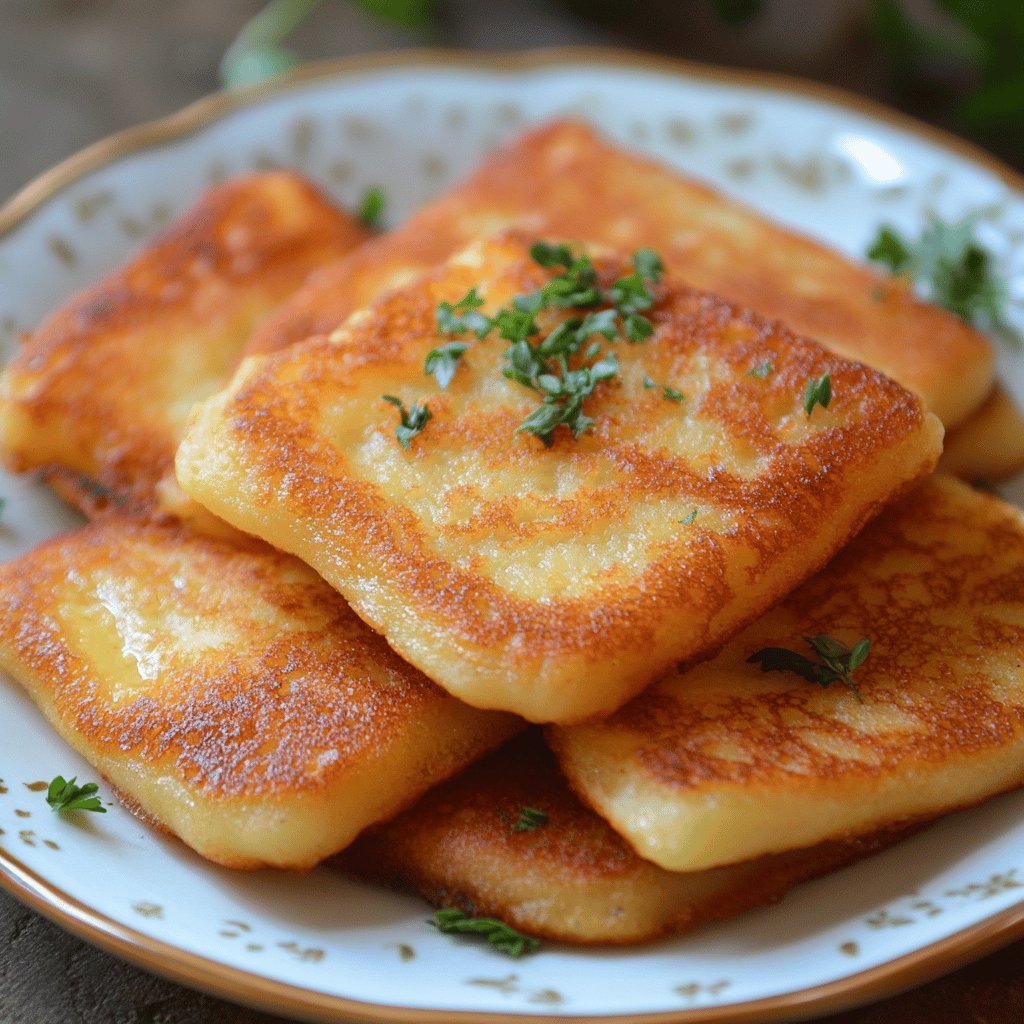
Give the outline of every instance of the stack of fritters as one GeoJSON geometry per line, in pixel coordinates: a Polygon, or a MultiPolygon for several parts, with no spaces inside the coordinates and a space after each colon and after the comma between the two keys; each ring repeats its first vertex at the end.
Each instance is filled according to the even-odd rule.
{"type": "MultiPolygon", "coordinates": [[[[269,176],[222,188],[120,274],[73,301],[31,337],[4,375],[0,427],[11,465],[42,468],[98,522],[3,567],[0,662],[25,685],[58,731],[147,816],[222,864],[307,867],[349,845],[345,867],[549,936],[592,942],[636,942],[778,898],[792,885],[883,847],[937,815],[1024,783],[1024,685],[1014,653],[1024,636],[1024,525],[1016,511],[951,481],[926,482],[942,447],[938,415],[964,439],[998,421],[1023,430],[992,385],[991,349],[971,328],[876,275],[659,166],[608,146],[581,124],[554,123],[511,144],[447,197],[328,266],[360,233],[294,177],[269,176]],[[562,426],[547,440],[516,431],[538,398],[504,373],[504,343],[471,335],[445,390],[423,368],[439,343],[436,310],[476,289],[489,316],[551,277],[529,251],[537,238],[586,246],[603,287],[627,274],[633,249],[659,249],[666,263],[643,344],[617,343],[618,373],[586,401],[593,425],[576,439],[562,426]],[[873,643],[853,690],[760,671],[746,659],[765,646],[795,649],[811,634],[873,643]],[[570,791],[537,730],[396,813],[521,729],[542,722],[570,791]],[[139,360],[96,395],[92,376],[138,350],[139,360]],[[426,404],[431,414],[410,437],[395,434],[400,415],[426,404]],[[831,400],[808,407],[807,384],[828,378],[831,400]],[[531,831],[513,827],[526,806],[548,818],[531,831]]],[[[963,439],[960,470],[981,475],[994,463],[973,464],[963,439]]]]}

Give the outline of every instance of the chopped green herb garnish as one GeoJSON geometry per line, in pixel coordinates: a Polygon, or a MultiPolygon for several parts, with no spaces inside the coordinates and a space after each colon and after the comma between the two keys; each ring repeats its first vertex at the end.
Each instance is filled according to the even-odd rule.
{"type": "Polygon", "coordinates": [[[772,647],[764,648],[756,652],[747,659],[747,663],[759,663],[762,672],[777,671],[791,672],[824,688],[837,681],[841,682],[861,699],[861,695],[852,678],[853,672],[863,663],[870,653],[870,642],[866,637],[850,648],[828,635],[817,635],[803,638],[810,646],[820,660],[816,662],[803,655],[786,648],[772,647]]]}
{"type": "Polygon", "coordinates": [[[683,525],[692,525],[695,521],[699,511],[695,508],[682,519],[679,522],[683,525]]]}
{"type": "Polygon", "coordinates": [[[463,298],[456,303],[440,302],[435,317],[439,335],[458,335],[468,332],[476,333],[481,339],[491,328],[492,320],[476,311],[485,303],[473,287],[463,298]]]}
{"type": "Polygon", "coordinates": [[[392,395],[382,395],[383,400],[397,407],[400,413],[400,423],[395,432],[396,436],[403,447],[408,447],[411,439],[421,432],[431,417],[430,409],[425,402],[416,401],[408,411],[400,399],[392,395]]]}
{"type": "Polygon", "coordinates": [[[363,226],[374,231],[381,229],[381,222],[386,204],[385,193],[381,187],[375,185],[366,190],[360,202],[357,218],[363,226]]]}
{"type": "Polygon", "coordinates": [[[424,370],[425,374],[433,374],[442,390],[447,388],[455,374],[459,361],[469,346],[464,342],[449,342],[429,352],[426,358],[424,370]]]}
{"type": "Polygon", "coordinates": [[[683,392],[669,386],[664,385],[660,385],[648,376],[644,374],[643,381],[643,385],[645,389],[653,389],[660,388],[662,392],[662,397],[668,400],[676,402],[681,402],[685,400],[685,396],[683,392]]]}
{"type": "Polygon", "coordinates": [[[820,405],[826,409],[830,403],[832,395],[831,388],[830,374],[827,373],[819,379],[812,378],[808,380],[804,397],[804,406],[807,416],[810,417],[815,405],[820,405]]]}
{"type": "MultiPolygon", "coordinates": [[[[570,245],[537,241],[531,248],[531,258],[545,269],[559,271],[534,292],[519,296],[489,319],[478,311],[483,302],[473,288],[458,304],[440,303],[436,315],[439,334],[458,335],[470,331],[482,339],[492,330],[511,345],[505,350],[504,376],[537,393],[541,403],[515,431],[532,433],[550,447],[555,429],[562,424],[578,439],[594,422],[582,409],[598,385],[615,377],[620,369],[616,355],[603,350],[600,337],[612,342],[622,339],[641,343],[653,333],[653,323],[639,312],[654,305],[654,288],[664,271],[660,257],[650,250],[638,250],[633,257],[633,272],[618,279],[605,291],[599,287],[597,271],[589,257],[575,254],[570,245]],[[537,317],[543,310],[568,309],[580,314],[568,316],[544,336],[537,317]],[[609,308],[594,308],[608,302],[609,308]]],[[[454,363],[466,349],[456,353],[446,347],[429,353],[427,373],[442,369],[438,379],[444,387],[454,372],[454,363]]],[[[682,393],[666,386],[664,397],[681,402],[682,393]]]]}
{"type": "Polygon", "coordinates": [[[890,226],[882,226],[867,252],[868,258],[887,267],[891,273],[908,277],[925,298],[943,307],[978,328],[1006,331],[1005,311],[1008,295],[1006,280],[993,268],[991,255],[974,237],[974,225],[970,219],[950,224],[933,217],[916,241],[908,240],[890,226]]]}
{"type": "Polygon", "coordinates": [[[533,831],[549,822],[549,817],[546,813],[531,807],[522,807],[520,817],[513,826],[513,831],[533,831]]]}
{"type": "Polygon", "coordinates": [[[81,786],[76,785],[76,777],[66,780],[58,774],[50,783],[47,790],[46,799],[51,808],[56,811],[67,812],[74,810],[80,810],[107,813],[97,795],[99,787],[94,783],[87,783],[81,786]]]}
{"type": "Polygon", "coordinates": [[[776,368],[773,362],[769,359],[765,359],[746,373],[746,376],[758,379],[765,379],[774,372],[776,368]]]}
{"type": "Polygon", "coordinates": [[[522,934],[496,918],[472,917],[457,909],[445,908],[435,912],[435,919],[427,921],[444,934],[477,934],[482,936],[499,951],[514,958],[536,951],[540,946],[540,940],[534,937],[522,934]]]}

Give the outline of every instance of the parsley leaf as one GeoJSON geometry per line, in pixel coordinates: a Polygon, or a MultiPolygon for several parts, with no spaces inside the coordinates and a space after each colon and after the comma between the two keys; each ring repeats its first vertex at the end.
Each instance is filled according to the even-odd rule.
{"type": "Polygon", "coordinates": [[[950,224],[933,217],[916,241],[906,239],[890,226],[883,225],[867,252],[868,258],[888,268],[890,272],[908,277],[925,298],[943,307],[977,328],[1006,332],[1005,310],[1008,298],[1007,283],[992,265],[992,255],[974,239],[974,224],[970,219],[950,224]]]}
{"type": "Polygon", "coordinates": [[[746,376],[757,379],[765,379],[774,372],[776,368],[773,361],[766,359],[748,371],[747,370],[746,376]]]}
{"type": "Polygon", "coordinates": [[[435,912],[435,918],[427,921],[444,934],[464,933],[481,935],[496,949],[515,959],[535,951],[540,947],[540,942],[537,938],[520,933],[498,919],[482,917],[474,918],[455,908],[444,908],[435,912]]]}
{"type": "Polygon", "coordinates": [[[460,359],[468,348],[468,344],[463,342],[449,342],[432,350],[426,357],[424,369],[425,374],[433,374],[442,390],[446,389],[454,376],[460,359]]]}
{"type": "Polygon", "coordinates": [[[540,265],[548,269],[553,269],[560,266],[568,268],[573,264],[574,260],[571,247],[566,244],[559,244],[537,241],[531,246],[530,253],[532,259],[540,265]]]}
{"type": "Polygon", "coordinates": [[[46,801],[54,811],[67,812],[74,810],[83,810],[101,813],[107,813],[96,795],[99,788],[96,783],[87,783],[81,786],[76,785],[76,777],[66,780],[58,774],[50,783],[47,790],[46,801]]]}
{"type": "Polygon", "coordinates": [[[695,508],[682,519],[679,522],[683,525],[692,525],[695,521],[699,511],[695,508]]]}
{"type": "Polygon", "coordinates": [[[549,816],[545,813],[535,808],[529,807],[522,807],[520,817],[513,826],[513,831],[534,831],[539,827],[547,824],[549,820],[549,816]]]}
{"type": "Polygon", "coordinates": [[[750,656],[746,662],[760,664],[761,672],[778,671],[790,672],[824,688],[837,681],[842,682],[861,700],[861,695],[852,678],[852,674],[866,659],[870,652],[870,639],[864,638],[851,648],[827,635],[817,635],[803,638],[820,660],[816,662],[799,653],[786,648],[772,647],[763,648],[750,656]]]}
{"type": "Polygon", "coordinates": [[[492,321],[477,311],[485,302],[477,293],[476,288],[471,288],[469,292],[455,304],[441,301],[435,314],[435,320],[439,335],[459,335],[471,331],[481,338],[492,328],[492,321]]]}
{"type": "Polygon", "coordinates": [[[832,395],[831,388],[830,374],[826,373],[820,379],[810,378],[807,383],[804,398],[804,406],[807,416],[810,417],[816,404],[826,409],[830,403],[832,395]]]}
{"type": "Polygon", "coordinates": [[[362,225],[371,230],[379,230],[386,203],[385,193],[380,186],[375,185],[366,190],[360,202],[357,218],[362,225]]]}
{"type": "Polygon", "coordinates": [[[400,399],[392,395],[382,395],[383,400],[397,407],[400,413],[400,423],[395,432],[396,436],[403,447],[407,448],[412,438],[422,431],[432,415],[426,402],[415,401],[408,411],[400,399]]]}

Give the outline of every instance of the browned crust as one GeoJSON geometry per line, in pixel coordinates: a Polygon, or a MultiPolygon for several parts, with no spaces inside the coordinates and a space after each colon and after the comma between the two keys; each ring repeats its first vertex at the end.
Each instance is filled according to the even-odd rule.
{"type": "MultiPolygon", "coordinates": [[[[228,541],[198,536],[178,527],[110,514],[83,528],[47,542],[0,569],[0,664],[22,683],[58,732],[146,813],[212,859],[236,867],[259,867],[249,837],[237,848],[206,836],[205,815],[266,817],[273,822],[312,823],[317,835],[267,834],[267,863],[307,868],[314,845],[359,830],[337,812],[346,806],[354,819],[379,805],[392,813],[520,728],[515,720],[473,711],[455,701],[401,659],[355,617],[341,598],[303,564],[252,539],[228,541]]],[[[340,841],[319,852],[321,857],[345,845],[340,841]]]]}
{"type": "Polygon", "coordinates": [[[818,574],[727,644],[712,661],[660,680],[605,721],[549,730],[548,739],[573,786],[648,856],[669,867],[702,867],[814,842],[836,831],[866,832],[911,818],[947,813],[1019,786],[1024,782],[1024,690],[1018,653],[1024,643],[1024,522],[1020,511],[953,480],[936,477],[877,518],[818,574]],[[848,644],[869,637],[872,653],[855,676],[863,701],[836,683],[824,690],[788,671],[764,675],[746,659],[767,646],[808,653],[805,636],[832,635],[848,644]]]}
{"type": "MultiPolygon", "coordinates": [[[[936,425],[913,396],[879,373],[835,356],[752,313],[672,281],[654,315],[655,335],[647,345],[619,347],[622,360],[643,358],[651,373],[713,363],[717,373],[705,397],[680,413],[661,400],[610,387],[593,396],[594,431],[577,442],[560,433],[549,452],[535,439],[512,433],[527,408],[477,408],[451,415],[445,394],[431,399],[434,418],[408,451],[408,461],[473,450],[489,475],[561,461],[617,472],[610,484],[575,495],[561,521],[523,526],[556,537],[620,516],[636,502],[665,500],[681,491],[735,516],[729,527],[680,533],[659,547],[658,557],[626,582],[595,582],[583,596],[519,599],[474,568],[440,557],[408,509],[389,504],[375,483],[362,477],[315,423],[321,411],[361,386],[375,387],[373,407],[352,411],[392,435],[394,414],[377,398],[393,379],[421,378],[425,353],[436,344],[434,314],[439,299],[460,296],[479,280],[480,269],[454,264],[384,298],[333,341],[319,337],[252,364],[227,396],[203,408],[179,456],[179,477],[187,490],[232,524],[268,536],[315,566],[397,648],[450,690],[456,673],[513,671],[539,689],[551,674],[594,679],[593,669],[619,671],[621,691],[578,696],[586,711],[559,709],[557,721],[610,710],[674,661],[714,647],[738,623],[762,611],[845,541],[892,493],[932,468],[937,452],[936,425]],[[740,443],[765,462],[750,479],[722,465],[726,453],[711,447],[697,463],[652,441],[666,415],[707,417],[730,443],[740,443]],[[415,654],[358,594],[365,578],[397,608],[412,609],[447,641],[446,655],[427,664],[422,643],[415,654]],[[786,443],[787,417],[803,418],[802,397],[808,378],[831,374],[835,399],[817,427],[797,443],[786,443]],[[749,552],[742,602],[737,602],[727,550],[749,552]],[[234,461],[228,491],[221,468],[213,469],[203,453],[215,448],[234,461]],[[746,372],[766,359],[779,367],[768,379],[754,381],[746,372]]],[[[495,293],[529,290],[540,281],[523,237],[514,236],[484,248],[502,270],[495,293]]],[[[483,504],[473,517],[479,531],[506,524],[508,513],[483,504]]],[[[543,718],[527,692],[496,706],[543,718]]],[[[468,688],[451,690],[473,704],[480,696],[468,688]]],[[[612,260],[603,267],[610,278],[622,269],[612,260]]]]}
{"type": "Polygon", "coordinates": [[[228,378],[253,327],[302,282],[311,269],[341,257],[368,237],[365,230],[334,207],[322,193],[295,174],[276,172],[238,179],[210,190],[163,234],[118,271],[73,297],[29,336],[5,372],[0,413],[6,461],[16,471],[41,468],[60,474],[60,493],[89,516],[105,509],[111,495],[119,509],[152,510],[159,505],[158,485],[172,470],[183,414],[174,408],[198,384],[211,392],[228,378]],[[81,487],[74,474],[86,476],[97,486],[81,487]]]}
{"type": "Polygon", "coordinates": [[[874,366],[921,395],[948,427],[959,422],[981,402],[993,383],[992,347],[982,335],[940,308],[918,301],[905,286],[771,221],[740,204],[649,159],[623,151],[602,140],[588,125],[558,120],[522,135],[490,158],[461,185],[411,218],[403,227],[317,274],[254,335],[249,352],[272,351],[314,334],[330,332],[356,310],[401,279],[439,263],[478,235],[516,224],[533,233],[629,248],[649,247],[659,250],[687,282],[784,322],[800,334],[814,338],[844,356],[874,366]]]}
{"type": "Polygon", "coordinates": [[[418,896],[437,907],[456,907],[474,916],[493,916],[530,935],[584,944],[632,944],[683,932],[778,900],[795,885],[881,851],[917,831],[921,826],[901,825],[865,837],[837,839],[808,850],[764,857],[746,864],[687,874],[670,873],[640,858],[625,841],[573,795],[539,736],[530,732],[425,795],[416,805],[391,821],[370,829],[333,863],[360,876],[418,896]],[[525,807],[547,814],[547,822],[529,832],[514,829],[525,807]]]}

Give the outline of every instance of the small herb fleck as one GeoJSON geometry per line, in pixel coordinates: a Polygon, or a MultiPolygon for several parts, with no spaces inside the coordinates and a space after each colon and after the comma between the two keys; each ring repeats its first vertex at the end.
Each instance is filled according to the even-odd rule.
{"type": "Polygon", "coordinates": [[[842,682],[861,700],[861,695],[851,675],[866,659],[870,652],[870,639],[864,638],[851,648],[827,635],[816,635],[803,638],[820,660],[816,662],[799,653],[786,648],[770,647],[759,650],[748,658],[746,662],[760,664],[761,672],[778,671],[791,672],[824,688],[837,681],[842,682]]]}
{"type": "Polygon", "coordinates": [[[408,447],[411,439],[421,432],[431,417],[428,405],[424,402],[416,401],[408,411],[400,399],[392,395],[382,395],[383,400],[397,407],[400,413],[400,423],[395,432],[396,436],[403,447],[408,447]]]}
{"type": "Polygon", "coordinates": [[[695,521],[699,511],[695,508],[682,519],[679,522],[683,525],[692,525],[695,521]]]}
{"type": "Polygon", "coordinates": [[[444,908],[435,912],[435,918],[427,922],[445,934],[477,934],[482,936],[497,950],[515,959],[535,951],[540,947],[540,942],[537,938],[520,933],[498,919],[482,917],[474,918],[455,908],[444,908]]]}
{"type": "Polygon", "coordinates": [[[644,374],[643,381],[643,385],[645,389],[655,389],[660,388],[664,399],[676,402],[681,402],[685,400],[684,393],[672,387],[665,385],[660,385],[648,376],[644,374]]]}
{"type": "Polygon", "coordinates": [[[101,813],[107,813],[96,794],[99,787],[94,783],[87,783],[81,786],[76,785],[76,777],[66,780],[58,774],[48,785],[46,797],[47,802],[53,810],[64,812],[75,810],[83,810],[101,813]]]}
{"type": "Polygon", "coordinates": [[[808,380],[804,397],[804,406],[807,416],[810,417],[816,404],[825,408],[829,406],[832,396],[830,374],[827,373],[819,379],[812,378],[808,380]]]}
{"type": "Polygon", "coordinates": [[[468,343],[453,341],[432,350],[426,357],[424,369],[426,375],[433,374],[442,390],[446,389],[453,378],[460,359],[468,348],[468,343]]]}
{"type": "Polygon", "coordinates": [[[369,230],[379,231],[382,225],[382,219],[386,206],[386,195],[380,186],[374,185],[366,190],[361,199],[357,216],[360,223],[369,230]]]}
{"type": "Polygon", "coordinates": [[[476,311],[485,303],[474,287],[463,298],[454,304],[442,301],[434,315],[439,335],[460,335],[467,332],[475,332],[480,339],[492,328],[492,320],[476,311]]]}
{"type": "Polygon", "coordinates": [[[534,831],[538,828],[548,823],[549,817],[546,813],[531,807],[523,807],[520,813],[520,817],[517,822],[513,825],[513,831],[534,831]]]}
{"type": "Polygon", "coordinates": [[[746,376],[758,379],[765,379],[773,373],[776,368],[774,363],[770,359],[766,359],[748,371],[747,370],[746,376]]]}

